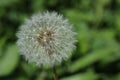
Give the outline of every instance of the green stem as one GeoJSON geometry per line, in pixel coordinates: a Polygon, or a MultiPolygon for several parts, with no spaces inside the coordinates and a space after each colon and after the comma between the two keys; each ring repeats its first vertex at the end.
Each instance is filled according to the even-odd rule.
{"type": "Polygon", "coordinates": [[[54,80],[58,80],[57,71],[56,73],[56,68],[54,66],[52,69],[54,80]]]}

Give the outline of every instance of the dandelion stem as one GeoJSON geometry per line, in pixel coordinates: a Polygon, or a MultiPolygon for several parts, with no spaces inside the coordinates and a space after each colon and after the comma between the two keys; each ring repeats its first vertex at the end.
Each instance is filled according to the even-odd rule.
{"type": "Polygon", "coordinates": [[[56,68],[54,66],[52,69],[54,80],[58,80],[57,71],[56,73],[56,68]]]}

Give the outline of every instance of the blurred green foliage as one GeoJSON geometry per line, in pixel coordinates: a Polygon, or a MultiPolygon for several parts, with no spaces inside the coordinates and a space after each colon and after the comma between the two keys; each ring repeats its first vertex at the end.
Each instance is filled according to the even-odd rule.
{"type": "Polygon", "coordinates": [[[19,55],[17,46],[15,44],[17,39],[15,35],[19,27],[24,21],[25,19],[30,17],[33,14],[38,12],[42,12],[47,10],[50,11],[55,11],[59,13],[64,15],[64,17],[68,18],[71,24],[73,24],[74,29],[77,33],[76,37],[78,41],[76,44],[77,48],[73,53],[73,56],[68,61],[64,62],[61,66],[57,66],[57,72],[60,80],[120,80],[120,0],[0,0],[0,80],[53,80],[52,73],[50,69],[41,68],[37,67],[33,64],[29,64],[25,61],[23,57],[19,55]]]}

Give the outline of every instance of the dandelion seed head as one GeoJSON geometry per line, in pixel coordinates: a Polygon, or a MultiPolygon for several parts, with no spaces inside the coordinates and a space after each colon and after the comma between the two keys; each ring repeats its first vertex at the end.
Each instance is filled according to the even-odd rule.
{"type": "Polygon", "coordinates": [[[29,19],[25,21],[25,22],[20,28],[17,34],[18,39],[17,44],[19,46],[20,50],[20,54],[24,56],[27,61],[30,62],[36,63],[37,66],[45,66],[52,67],[56,65],[58,65],[64,60],[68,60],[66,59],[70,58],[71,54],[73,50],[74,48],[75,50],[75,45],[74,45],[76,41],[75,36],[76,33],[72,31],[72,27],[68,22],[68,20],[63,18],[63,16],[58,14],[55,12],[46,12],[44,13],[39,13],[34,15],[29,19]]]}

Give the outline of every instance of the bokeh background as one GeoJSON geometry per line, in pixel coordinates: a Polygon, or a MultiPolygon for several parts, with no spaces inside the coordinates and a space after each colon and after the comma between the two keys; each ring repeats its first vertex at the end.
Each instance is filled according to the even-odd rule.
{"type": "Polygon", "coordinates": [[[39,12],[43,12],[47,10],[50,11],[55,11],[59,13],[64,15],[64,17],[69,19],[70,23],[73,24],[74,31],[78,33],[76,37],[78,41],[76,44],[77,48],[74,52],[73,50],[73,55],[69,60],[64,62],[59,66],[56,67],[57,69],[58,76],[60,80],[120,80],[120,0],[0,0],[0,80],[53,80],[51,69],[46,69],[42,67],[37,67],[33,64],[29,64],[25,61],[23,57],[19,55],[18,49],[15,43],[17,39],[15,35],[18,30],[19,26],[23,23],[26,18],[28,18],[33,14],[39,12]]]}

